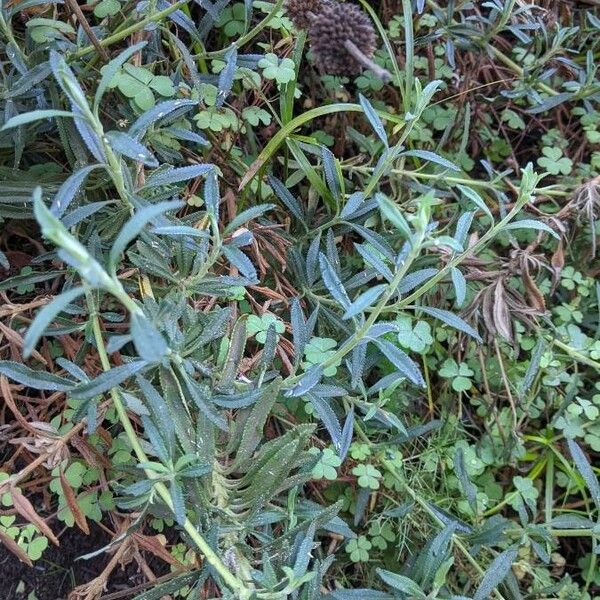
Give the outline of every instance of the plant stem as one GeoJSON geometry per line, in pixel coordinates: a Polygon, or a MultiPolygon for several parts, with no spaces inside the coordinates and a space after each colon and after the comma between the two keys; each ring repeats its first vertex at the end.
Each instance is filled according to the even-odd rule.
{"type": "Polygon", "coordinates": [[[519,213],[523,206],[524,202],[517,201],[511,211],[500,221],[490,229],[470,248],[459,254],[450,260],[437,274],[427,281],[413,293],[392,305],[386,308],[384,312],[396,312],[409,305],[420,298],[428,291],[449,274],[452,268],[457,266],[469,257],[474,255],[484,248],[486,244],[492,240],[496,235],[500,231],[519,213]]]}
{"type": "Polygon", "coordinates": [[[69,8],[76,17],[78,21],[91,43],[105,61],[108,61],[110,58],[106,50],[102,46],[94,33],[81,8],[76,0],[66,0],[66,3],[69,8]]]}
{"type": "MultiPolygon", "coordinates": [[[[380,462],[393,477],[402,485],[404,489],[413,500],[432,517],[439,526],[445,525],[438,516],[431,508],[428,503],[419,496],[408,484],[405,479],[398,472],[394,464],[387,459],[382,458],[380,462]]],[[[452,537],[454,544],[466,559],[477,571],[482,577],[486,572],[479,564],[455,533],[452,537]]],[[[498,600],[505,600],[500,592],[494,591],[498,600]]]]}
{"type": "MultiPolygon", "coordinates": [[[[429,173],[416,171],[405,169],[393,168],[388,171],[395,175],[406,176],[424,180],[453,184],[457,184],[493,190],[497,190],[501,184],[503,190],[508,188],[502,180],[496,181],[484,181],[472,179],[465,177],[458,177],[446,175],[442,173],[429,173]]],[[[572,193],[564,189],[552,189],[549,187],[535,189],[537,192],[549,196],[557,196],[562,197],[570,195],[572,193]]],[[[364,166],[342,165],[342,169],[359,172],[369,172],[375,169],[372,167],[364,166]]]]}
{"type": "Polygon", "coordinates": [[[392,77],[391,73],[377,64],[371,59],[366,56],[352,41],[347,39],[343,44],[348,53],[364,67],[371,70],[376,76],[384,82],[388,82],[391,81],[392,77]]]}
{"type": "MultiPolygon", "coordinates": [[[[124,39],[130,35],[145,28],[148,24],[158,22],[188,3],[191,0],[181,0],[167,8],[149,15],[136,23],[99,41],[99,45],[103,48],[107,47],[124,39]]],[[[69,55],[71,59],[78,59],[96,50],[96,48],[93,43],[69,55]]]]}
{"type": "MultiPolygon", "coordinates": [[[[206,560],[215,570],[231,590],[235,593],[237,598],[247,600],[251,597],[252,591],[234,575],[227,568],[190,520],[186,518],[183,527],[203,555],[206,560]]],[[[110,389],[110,395],[121,424],[132,448],[139,462],[148,462],[149,460],[142,447],[116,387],[110,389]]],[[[109,371],[111,367],[104,343],[95,301],[91,292],[86,292],[86,298],[92,321],[92,327],[95,341],[101,364],[104,371],[109,371]]],[[[154,485],[154,489],[170,510],[174,512],[173,504],[169,490],[163,482],[157,481],[154,485]]],[[[145,470],[146,476],[150,479],[156,479],[156,475],[151,471],[145,470]]]]}
{"type": "Polygon", "coordinates": [[[556,339],[552,339],[548,337],[547,339],[554,345],[563,351],[576,361],[596,369],[596,370],[600,371],[600,363],[582,354],[577,350],[566,344],[556,339]]]}

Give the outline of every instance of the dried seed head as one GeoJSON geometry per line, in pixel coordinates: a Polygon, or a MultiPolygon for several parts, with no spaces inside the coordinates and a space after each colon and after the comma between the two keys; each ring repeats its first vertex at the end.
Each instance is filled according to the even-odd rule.
{"type": "Polygon", "coordinates": [[[308,29],[311,21],[310,16],[318,14],[320,11],[324,0],[286,0],[285,7],[287,14],[294,24],[299,29],[308,29]]]}
{"type": "Polygon", "coordinates": [[[309,29],[311,44],[317,66],[322,72],[333,75],[354,75],[360,73],[363,67],[358,60],[349,53],[344,44],[348,41],[352,42],[356,47],[367,59],[371,59],[376,49],[376,35],[370,19],[358,6],[347,3],[328,2],[321,5],[321,9],[316,18],[311,19],[309,29]]]}

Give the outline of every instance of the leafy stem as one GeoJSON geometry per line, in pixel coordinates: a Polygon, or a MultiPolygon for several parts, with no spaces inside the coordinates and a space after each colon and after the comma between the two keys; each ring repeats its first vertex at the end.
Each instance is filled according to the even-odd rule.
{"type": "Polygon", "coordinates": [[[458,266],[465,260],[481,251],[497,234],[501,232],[510,221],[518,214],[529,199],[529,195],[522,188],[519,197],[514,206],[504,218],[492,227],[472,246],[468,248],[463,252],[453,257],[440,271],[411,294],[388,307],[384,312],[396,312],[415,302],[449,274],[453,268],[458,266]]]}
{"type": "MultiPolygon", "coordinates": [[[[232,574],[190,520],[186,517],[183,527],[207,561],[215,570],[230,589],[236,593],[238,598],[245,600],[250,599],[252,592],[245,584],[232,574]]],[[[129,442],[137,458],[140,463],[146,463],[150,461],[143,449],[126,410],[117,388],[113,387],[110,391],[111,398],[121,424],[129,442]]],[[[86,294],[86,301],[89,309],[95,343],[103,370],[108,372],[111,368],[110,363],[104,342],[96,305],[93,295],[89,290],[86,294]]],[[[174,513],[174,507],[169,490],[163,482],[156,481],[153,488],[170,510],[174,513]]],[[[149,470],[144,469],[146,476],[150,479],[156,479],[156,474],[149,470]]]]}

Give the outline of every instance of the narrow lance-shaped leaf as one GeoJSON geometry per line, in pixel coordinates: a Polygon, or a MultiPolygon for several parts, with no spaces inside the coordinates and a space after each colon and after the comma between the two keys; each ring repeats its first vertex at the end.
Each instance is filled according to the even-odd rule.
{"type": "Polygon", "coordinates": [[[414,157],[421,158],[428,161],[433,162],[439,165],[456,172],[460,172],[460,168],[457,165],[433,152],[425,150],[411,150],[409,151],[403,152],[401,156],[406,157],[414,157]]]}
{"type": "Polygon", "coordinates": [[[416,582],[409,578],[383,569],[377,568],[376,571],[380,578],[387,584],[396,590],[413,598],[420,599],[425,599],[427,596],[416,582]]]}
{"type": "Polygon", "coordinates": [[[234,43],[223,57],[226,64],[225,66],[219,75],[218,86],[218,93],[215,106],[218,108],[222,107],[233,86],[234,77],[237,64],[237,48],[234,43]]]}
{"type": "Polygon", "coordinates": [[[518,550],[515,548],[509,548],[496,557],[491,563],[472,600],[488,600],[496,587],[502,582],[509,572],[513,563],[517,559],[518,550]]]}
{"type": "Polygon", "coordinates": [[[455,290],[456,300],[456,304],[459,308],[463,304],[466,296],[467,286],[465,277],[459,269],[455,267],[451,267],[451,276],[453,284],[455,290]]]}
{"type": "Polygon", "coordinates": [[[409,307],[417,310],[417,309],[445,323],[445,324],[470,336],[480,343],[482,342],[481,338],[477,332],[461,318],[451,312],[437,308],[421,306],[417,307],[409,307]]]}
{"type": "Polygon", "coordinates": [[[167,171],[162,171],[148,178],[143,189],[149,189],[155,187],[183,182],[202,176],[206,175],[213,171],[215,167],[211,164],[197,164],[184,167],[174,168],[167,171]]]}
{"type": "Polygon", "coordinates": [[[389,147],[388,137],[380,117],[375,111],[369,101],[361,94],[359,94],[359,102],[371,126],[376,134],[386,147],[389,147]]]}
{"type": "Polygon", "coordinates": [[[70,390],[72,396],[81,400],[92,398],[109,390],[119,385],[144,368],[148,364],[144,361],[137,361],[120,365],[102,373],[92,380],[78,385],[70,390]]]}
{"type": "Polygon", "coordinates": [[[328,148],[322,147],[321,152],[323,163],[323,169],[328,188],[332,195],[337,200],[339,200],[341,195],[341,188],[337,170],[335,157],[331,151],[328,148]]]}
{"type": "Polygon", "coordinates": [[[335,270],[325,255],[321,253],[319,257],[319,261],[321,268],[321,273],[324,283],[334,299],[344,308],[348,309],[351,303],[342,283],[335,270]]]}
{"type": "Polygon", "coordinates": [[[275,208],[275,204],[261,204],[247,209],[238,215],[229,223],[225,229],[225,233],[229,234],[235,231],[240,226],[249,221],[257,218],[266,212],[275,208]]]}
{"type": "Polygon", "coordinates": [[[306,218],[303,209],[296,199],[291,194],[282,182],[273,176],[269,176],[268,181],[278,197],[293,215],[304,224],[306,218]]]}
{"type": "Polygon", "coordinates": [[[405,237],[408,240],[412,240],[412,233],[409,225],[397,205],[382,194],[376,194],[375,198],[376,198],[383,216],[387,218],[405,237]]]}
{"type": "Polygon", "coordinates": [[[204,198],[207,210],[216,222],[219,218],[219,206],[221,198],[220,199],[219,185],[217,175],[214,167],[207,175],[204,187],[204,198]]]}
{"type": "Polygon", "coordinates": [[[67,231],[65,227],[50,211],[43,202],[41,194],[41,188],[37,187],[33,192],[34,207],[34,214],[40,226],[44,236],[61,248],[59,255],[64,260],[77,268],[81,277],[95,287],[101,287],[105,289],[114,289],[114,283],[98,262],[93,259],[85,247],[67,231]]]}
{"type": "Polygon", "coordinates": [[[522,220],[516,221],[509,223],[504,226],[504,229],[512,230],[519,229],[532,229],[546,232],[558,239],[561,237],[551,228],[543,222],[530,219],[524,219],[522,220]]]}
{"type": "Polygon", "coordinates": [[[151,126],[157,121],[170,115],[176,111],[185,112],[191,110],[193,106],[197,106],[198,101],[179,99],[162,102],[156,105],[151,109],[142,114],[133,125],[129,128],[129,134],[137,139],[141,139],[148,129],[151,126]]]}
{"type": "Polygon", "coordinates": [[[579,472],[582,476],[598,509],[600,510],[600,484],[588,460],[579,445],[572,439],[568,438],[567,443],[571,454],[579,472]]]}
{"type": "Polygon", "coordinates": [[[335,447],[339,447],[341,443],[342,433],[341,427],[337,417],[327,401],[314,393],[308,392],[306,397],[311,403],[321,421],[329,433],[335,447]]]}
{"type": "Polygon", "coordinates": [[[386,285],[378,285],[368,290],[359,296],[347,309],[342,318],[347,320],[361,313],[366,309],[372,306],[386,289],[386,285]]]}
{"type": "Polygon", "coordinates": [[[457,447],[454,459],[457,475],[462,488],[467,498],[469,505],[475,514],[477,510],[477,506],[476,489],[474,485],[470,480],[464,462],[464,453],[462,447],[457,447]]]}
{"type": "Polygon", "coordinates": [[[158,362],[164,357],[168,349],[167,344],[163,336],[149,320],[146,316],[142,314],[134,313],[131,317],[131,336],[137,352],[142,359],[149,362],[158,362]]]}
{"type": "Polygon", "coordinates": [[[384,355],[398,370],[398,371],[413,383],[425,388],[425,382],[418,366],[409,356],[393,344],[385,339],[376,339],[375,343],[384,355]]]}
{"type": "Polygon", "coordinates": [[[473,211],[467,211],[460,216],[457,223],[454,238],[464,247],[467,236],[472,223],[475,212],[473,211]]]}
{"type": "Polygon", "coordinates": [[[320,382],[323,372],[323,368],[319,365],[313,365],[310,369],[303,374],[299,382],[293,387],[287,391],[285,395],[288,397],[299,397],[304,395],[320,382]]]}
{"type": "Polygon", "coordinates": [[[134,138],[123,132],[117,131],[109,131],[105,134],[110,145],[116,152],[133,160],[140,162],[149,167],[158,167],[159,162],[153,154],[142,144],[134,138]]]}
{"type": "Polygon", "coordinates": [[[122,228],[114,242],[109,255],[109,260],[110,268],[114,271],[118,263],[119,258],[126,247],[141,231],[148,222],[160,215],[171,210],[176,210],[182,207],[185,203],[168,201],[145,207],[138,211],[122,228]]]}
{"type": "Polygon", "coordinates": [[[342,431],[341,439],[339,444],[336,448],[338,452],[340,459],[343,461],[346,457],[352,442],[354,422],[354,409],[353,407],[347,415],[342,431]]]}
{"type": "Polygon", "coordinates": [[[488,207],[485,202],[477,192],[470,188],[462,185],[457,185],[462,194],[468,198],[480,209],[489,217],[492,222],[494,221],[493,215],[488,207]]]}
{"type": "Polygon", "coordinates": [[[70,176],[60,187],[53,200],[50,211],[58,218],[62,217],[67,208],[75,197],[81,186],[91,171],[100,166],[98,165],[89,165],[78,170],[70,176]]]}
{"type": "Polygon", "coordinates": [[[15,116],[9,119],[0,130],[1,131],[21,126],[33,122],[45,119],[60,117],[74,117],[73,113],[61,110],[37,110],[15,116]]]}
{"type": "Polygon", "coordinates": [[[47,328],[58,314],[71,302],[83,294],[85,290],[81,286],[67,291],[54,298],[52,302],[43,307],[38,313],[29,328],[24,338],[23,351],[23,357],[28,358],[34,350],[36,344],[47,328]]]}
{"type": "Polygon", "coordinates": [[[303,355],[305,347],[309,337],[305,319],[298,298],[293,298],[291,304],[290,318],[291,320],[295,362],[298,363],[303,355]]]}
{"type": "Polygon", "coordinates": [[[0,374],[4,375],[8,378],[21,384],[36,390],[59,391],[68,391],[75,386],[75,382],[69,380],[46,372],[34,370],[20,363],[11,361],[0,361],[0,374]]]}

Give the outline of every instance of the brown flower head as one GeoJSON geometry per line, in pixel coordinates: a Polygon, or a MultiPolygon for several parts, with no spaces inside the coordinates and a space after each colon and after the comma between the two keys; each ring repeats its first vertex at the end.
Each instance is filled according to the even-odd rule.
{"type": "Polygon", "coordinates": [[[311,21],[311,14],[316,15],[321,11],[323,0],[286,0],[285,7],[287,14],[294,24],[299,29],[308,29],[311,21]]]}
{"type": "Polygon", "coordinates": [[[309,32],[311,40],[311,46],[317,66],[322,72],[332,75],[354,75],[360,73],[363,67],[348,51],[345,44],[349,40],[368,60],[373,57],[376,47],[376,35],[370,19],[358,6],[347,3],[328,2],[322,4],[320,13],[310,20],[309,32]]]}

